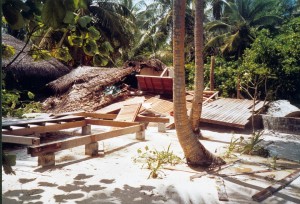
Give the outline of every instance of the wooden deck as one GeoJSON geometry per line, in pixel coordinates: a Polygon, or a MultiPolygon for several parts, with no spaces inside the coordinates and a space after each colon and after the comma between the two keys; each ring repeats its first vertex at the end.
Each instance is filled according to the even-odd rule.
{"type": "MultiPolygon", "coordinates": [[[[220,98],[210,103],[204,104],[201,117],[201,121],[204,122],[214,124],[222,125],[239,128],[245,128],[246,124],[249,123],[252,114],[253,100],[238,99],[220,98]]],[[[255,111],[260,110],[264,105],[264,101],[257,101],[255,105],[255,111]]]]}

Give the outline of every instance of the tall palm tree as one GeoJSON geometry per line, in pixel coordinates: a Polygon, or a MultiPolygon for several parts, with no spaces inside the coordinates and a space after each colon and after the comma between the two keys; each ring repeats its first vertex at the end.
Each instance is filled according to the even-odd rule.
{"type": "Polygon", "coordinates": [[[195,51],[195,68],[194,91],[194,96],[192,104],[192,108],[190,114],[190,119],[192,124],[192,128],[195,134],[200,134],[200,131],[199,126],[202,109],[203,96],[204,82],[204,73],[203,50],[203,32],[204,34],[203,28],[204,8],[204,4],[203,0],[196,0],[195,3],[195,27],[194,31],[195,51]]]}
{"type": "Polygon", "coordinates": [[[254,41],[255,37],[255,30],[260,28],[274,25],[282,20],[279,16],[269,14],[276,5],[274,0],[267,0],[263,1],[259,0],[235,0],[229,1],[223,0],[219,0],[224,6],[223,12],[220,20],[217,20],[207,24],[206,29],[211,32],[215,32],[216,36],[211,39],[206,45],[206,49],[213,47],[217,47],[222,46],[221,50],[224,55],[234,55],[236,59],[242,56],[245,49],[254,41]]]}
{"type": "Polygon", "coordinates": [[[178,139],[183,150],[188,164],[195,165],[208,166],[213,164],[220,165],[224,163],[224,161],[218,157],[216,157],[207,150],[205,148],[199,141],[195,135],[192,130],[191,124],[188,119],[187,112],[185,97],[185,73],[184,66],[185,62],[184,53],[185,23],[185,14],[186,0],[174,0],[173,26],[174,30],[173,35],[173,59],[174,73],[173,90],[174,112],[174,117],[176,130],[178,139]]]}

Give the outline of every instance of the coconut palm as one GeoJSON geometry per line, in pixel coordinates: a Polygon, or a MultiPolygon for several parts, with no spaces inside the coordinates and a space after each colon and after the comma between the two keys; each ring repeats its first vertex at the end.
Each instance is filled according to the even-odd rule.
{"type": "Polygon", "coordinates": [[[118,3],[126,7],[132,14],[137,15],[144,7],[145,9],[147,5],[144,0],[139,0],[141,1],[136,2],[132,0],[119,0],[118,3]]]}
{"type": "Polygon", "coordinates": [[[195,51],[195,69],[194,92],[194,96],[192,104],[192,108],[190,114],[190,119],[192,124],[192,128],[195,134],[199,134],[200,132],[199,126],[202,109],[203,96],[204,82],[204,75],[203,52],[203,35],[204,31],[203,31],[204,9],[204,2],[201,0],[196,0],[195,3],[195,27],[194,31],[195,51]]]}
{"type": "Polygon", "coordinates": [[[187,112],[185,97],[185,73],[184,66],[185,62],[184,55],[185,21],[185,12],[186,0],[174,0],[173,27],[174,28],[173,35],[173,61],[174,71],[173,90],[174,112],[174,117],[176,130],[179,141],[181,146],[183,150],[188,164],[193,165],[198,165],[207,166],[213,164],[222,164],[225,162],[223,160],[215,156],[205,149],[205,148],[199,141],[195,135],[192,130],[191,124],[188,119],[187,112]]]}
{"type": "Polygon", "coordinates": [[[221,49],[222,53],[227,56],[230,55],[234,55],[236,59],[242,56],[245,49],[254,41],[255,37],[255,30],[264,27],[271,26],[281,21],[280,16],[268,14],[276,6],[274,0],[268,0],[264,1],[258,0],[236,0],[232,1],[220,0],[224,6],[223,12],[221,18],[221,20],[217,20],[207,24],[206,28],[207,30],[216,34],[206,45],[206,49],[213,47],[217,47],[222,46],[221,49]]]}
{"type": "MultiPolygon", "coordinates": [[[[172,47],[168,48],[169,41],[171,43],[173,29],[172,28],[172,15],[173,11],[172,7],[173,3],[173,0],[154,0],[154,2],[147,6],[145,10],[139,13],[136,17],[138,26],[141,30],[140,36],[138,38],[137,44],[134,50],[136,55],[141,55],[146,53],[146,55],[155,57],[159,50],[164,49],[172,49],[172,47]]],[[[187,7],[185,20],[186,20],[186,31],[191,37],[193,34],[192,32],[193,28],[194,20],[191,8],[187,7]]],[[[187,2],[191,2],[190,0],[187,2]]],[[[188,40],[188,38],[185,39],[188,40]]]]}

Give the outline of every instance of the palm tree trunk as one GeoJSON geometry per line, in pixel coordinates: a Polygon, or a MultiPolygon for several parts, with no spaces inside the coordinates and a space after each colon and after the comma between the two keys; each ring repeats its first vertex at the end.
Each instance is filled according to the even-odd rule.
{"type": "Polygon", "coordinates": [[[195,3],[195,27],[194,31],[195,49],[195,68],[194,91],[194,96],[192,104],[192,108],[190,114],[190,119],[192,124],[192,128],[195,134],[201,135],[200,134],[200,130],[199,126],[202,109],[203,96],[204,82],[204,77],[203,50],[203,22],[204,8],[203,1],[196,0],[195,3]]]}
{"type": "Polygon", "coordinates": [[[213,54],[211,57],[210,73],[210,91],[214,91],[214,73],[215,61],[215,57],[213,54]]]}
{"type": "Polygon", "coordinates": [[[174,71],[173,90],[174,112],[174,117],[176,130],[178,139],[181,146],[183,150],[188,164],[195,165],[208,166],[213,164],[217,165],[225,163],[223,160],[213,155],[208,151],[205,148],[199,141],[193,132],[192,127],[187,115],[187,111],[185,97],[185,85],[184,52],[185,23],[185,14],[186,0],[175,0],[173,7],[174,8],[173,19],[174,30],[173,37],[173,59],[174,71]]]}

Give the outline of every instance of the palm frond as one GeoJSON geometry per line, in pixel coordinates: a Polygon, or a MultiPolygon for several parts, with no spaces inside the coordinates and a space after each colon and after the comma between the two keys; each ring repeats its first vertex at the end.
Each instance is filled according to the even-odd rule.
{"type": "Polygon", "coordinates": [[[213,38],[207,42],[204,48],[204,52],[205,52],[210,48],[212,48],[221,47],[224,43],[226,39],[226,37],[227,39],[229,35],[230,37],[230,33],[225,33],[221,35],[219,35],[213,38]]]}
{"type": "Polygon", "coordinates": [[[223,30],[227,30],[226,31],[230,29],[231,26],[228,24],[221,21],[213,21],[213,22],[206,24],[205,28],[206,30],[211,32],[223,30]]]}
{"type": "Polygon", "coordinates": [[[249,13],[249,19],[253,20],[254,19],[258,17],[258,16],[265,15],[270,9],[275,7],[274,2],[273,0],[266,0],[262,1],[258,0],[255,0],[252,5],[252,7],[249,13]]]}
{"type": "Polygon", "coordinates": [[[252,21],[250,25],[251,26],[265,26],[277,24],[283,21],[283,18],[282,18],[278,16],[272,15],[266,15],[252,21]]]}

